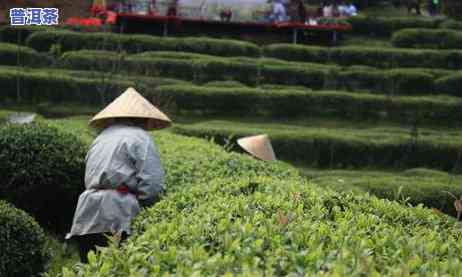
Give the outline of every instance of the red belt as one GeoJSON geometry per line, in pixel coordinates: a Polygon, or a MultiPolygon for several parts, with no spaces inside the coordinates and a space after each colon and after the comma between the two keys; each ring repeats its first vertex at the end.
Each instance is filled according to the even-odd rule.
{"type": "Polygon", "coordinates": [[[116,188],[100,188],[97,190],[115,190],[119,192],[120,193],[124,194],[128,194],[130,193],[135,195],[136,197],[136,194],[131,192],[130,192],[129,188],[125,185],[120,185],[116,188]]]}

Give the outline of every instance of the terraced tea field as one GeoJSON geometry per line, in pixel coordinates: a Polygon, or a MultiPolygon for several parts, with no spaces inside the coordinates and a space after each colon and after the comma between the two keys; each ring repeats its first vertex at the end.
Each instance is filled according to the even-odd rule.
{"type": "MultiPolygon", "coordinates": [[[[228,275],[265,276],[281,275],[360,276],[458,275],[462,266],[460,226],[452,216],[456,215],[452,195],[462,196],[462,125],[462,48],[448,41],[451,36],[458,38],[461,32],[456,22],[437,19],[356,17],[351,23],[355,28],[341,47],[328,47],[284,44],[260,45],[242,41],[194,37],[161,38],[151,36],[52,30],[0,27],[0,107],[0,124],[11,110],[33,111],[42,115],[37,120],[76,135],[88,146],[97,134],[87,126],[89,117],[131,85],[175,120],[174,128],[153,133],[166,168],[168,192],[166,198],[140,215],[135,224],[136,232],[122,249],[110,248],[91,256],[88,265],[64,270],[64,276],[228,275]],[[236,146],[235,141],[240,136],[269,133],[276,155],[284,162],[264,163],[252,159],[236,146]],[[442,45],[434,42],[435,33],[441,34],[442,45]],[[375,37],[362,45],[361,39],[375,37]]],[[[61,249],[50,269],[50,276],[58,274],[63,264],[70,265],[74,256],[61,249]]]]}

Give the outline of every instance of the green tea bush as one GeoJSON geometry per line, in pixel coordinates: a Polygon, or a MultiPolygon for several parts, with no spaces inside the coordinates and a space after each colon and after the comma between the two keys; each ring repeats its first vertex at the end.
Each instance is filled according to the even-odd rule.
{"type": "Polygon", "coordinates": [[[50,29],[50,27],[48,26],[17,26],[3,25],[5,26],[0,26],[0,41],[5,42],[11,43],[24,44],[27,38],[33,33],[39,31],[45,31],[50,29]]]}
{"type": "Polygon", "coordinates": [[[421,168],[407,170],[401,173],[397,172],[358,170],[305,170],[304,174],[314,183],[340,191],[359,191],[368,192],[382,198],[391,200],[395,200],[415,206],[423,203],[426,207],[438,209],[435,213],[443,212],[449,215],[457,216],[457,213],[454,207],[454,198],[448,192],[458,196],[462,194],[462,179],[458,176],[451,176],[446,172],[421,168]]]}
{"type": "Polygon", "coordinates": [[[462,49],[462,32],[458,31],[450,30],[439,30],[421,29],[404,29],[400,31],[395,33],[394,33],[391,40],[392,44],[396,47],[409,48],[426,49],[462,49]]]}
{"type": "Polygon", "coordinates": [[[401,49],[378,47],[368,47],[354,46],[326,48],[320,47],[285,44],[278,44],[268,46],[263,49],[265,56],[275,58],[291,61],[303,62],[328,63],[345,66],[362,65],[383,68],[411,67],[426,68],[457,69],[462,69],[462,51],[458,50],[431,50],[401,49]]]}
{"type": "Polygon", "coordinates": [[[35,67],[45,66],[50,62],[44,55],[40,54],[33,49],[26,47],[13,44],[5,43],[0,43],[0,65],[8,65],[17,66],[21,65],[35,67]]]}
{"type": "Polygon", "coordinates": [[[213,81],[211,82],[205,83],[204,86],[209,87],[228,88],[244,88],[248,87],[244,84],[237,81],[213,81]]]}
{"type": "Polygon", "coordinates": [[[104,68],[120,68],[120,71],[151,76],[159,76],[175,78],[198,82],[206,82],[220,80],[235,80],[247,84],[255,84],[257,80],[257,66],[253,64],[238,62],[229,59],[225,59],[217,57],[211,58],[196,58],[192,60],[185,59],[186,54],[180,54],[172,58],[173,54],[162,52],[164,55],[155,56],[151,54],[146,56],[142,55],[124,56],[110,55],[105,51],[93,51],[89,52],[84,50],[82,51],[73,51],[65,53],[60,59],[60,63],[62,67],[70,69],[87,70],[104,70],[104,68]]]}
{"type": "Polygon", "coordinates": [[[32,217],[25,212],[4,201],[0,200],[0,243],[2,251],[0,251],[0,275],[11,277],[36,276],[44,271],[50,256],[45,246],[46,240],[44,232],[32,217]]]}
{"type": "Polygon", "coordinates": [[[356,16],[348,18],[348,22],[352,25],[352,29],[355,34],[368,35],[372,35],[382,37],[387,37],[391,35],[395,32],[407,28],[437,28],[442,21],[443,20],[438,18],[434,19],[433,18],[415,17],[387,17],[365,16],[356,16]]]}
{"type": "Polygon", "coordinates": [[[374,118],[386,118],[393,121],[406,122],[411,119],[431,120],[444,122],[457,119],[462,117],[462,113],[460,109],[461,103],[458,98],[430,96],[426,97],[394,96],[375,95],[364,93],[352,93],[336,91],[269,90],[246,88],[242,89],[234,88],[221,88],[176,85],[172,86],[160,86],[156,93],[162,97],[171,97],[179,109],[185,111],[199,111],[204,114],[215,114],[240,115],[244,113],[251,115],[265,115],[290,117],[299,116],[315,116],[329,115],[355,119],[374,118]]]}
{"type": "Polygon", "coordinates": [[[192,53],[154,52],[127,56],[108,51],[94,51],[82,50],[66,52],[61,58],[60,63],[61,67],[76,70],[98,70],[102,71],[108,68],[119,68],[122,72],[152,76],[170,77],[202,83],[218,80],[224,80],[237,81],[252,86],[259,84],[275,84],[291,86],[303,86],[313,89],[342,89],[352,91],[370,91],[376,93],[385,93],[396,95],[428,94],[433,92],[434,82],[436,78],[452,73],[451,71],[434,69],[406,69],[380,70],[376,68],[361,66],[351,66],[343,68],[335,65],[290,62],[273,59],[235,58],[223,58],[192,53]]]}
{"type": "Polygon", "coordinates": [[[19,101],[23,103],[38,103],[42,102],[61,103],[65,102],[70,103],[79,103],[93,105],[102,105],[118,96],[122,90],[133,85],[135,82],[114,80],[107,80],[101,77],[91,78],[82,78],[72,77],[68,74],[43,70],[31,71],[28,70],[20,71],[8,68],[9,69],[0,69],[0,86],[2,87],[1,96],[2,101],[19,101]],[[103,95],[99,90],[107,88],[103,95]]]}
{"type": "Polygon", "coordinates": [[[83,190],[84,162],[86,146],[75,136],[44,124],[27,124],[25,125],[5,125],[0,128],[0,170],[4,180],[0,186],[0,198],[8,201],[31,214],[44,226],[55,231],[66,231],[70,226],[78,195],[83,190]]]}
{"type": "Polygon", "coordinates": [[[457,274],[462,267],[461,259],[458,254],[462,248],[460,241],[462,235],[454,220],[444,216],[439,216],[422,207],[409,208],[397,203],[362,194],[340,193],[318,187],[303,180],[290,168],[279,163],[263,163],[241,155],[227,154],[211,144],[191,139],[183,139],[167,134],[158,134],[156,140],[162,150],[161,155],[170,156],[166,165],[167,180],[175,180],[174,186],[163,200],[138,216],[134,228],[134,234],[124,247],[103,249],[101,253],[90,257],[89,264],[76,268],[75,272],[65,269],[66,276],[114,276],[175,274],[184,276],[237,275],[255,276],[310,275],[337,275],[342,276],[410,274],[457,274]]]}
{"type": "Polygon", "coordinates": [[[441,79],[436,80],[435,85],[435,89],[445,94],[458,96],[461,97],[462,95],[461,86],[462,88],[462,73],[458,72],[460,73],[455,73],[445,77],[439,78],[441,79]]]}
{"type": "MultiPolygon", "coordinates": [[[[288,130],[275,129],[265,130],[270,136],[273,147],[277,150],[278,158],[307,166],[321,168],[362,168],[369,167],[402,169],[406,168],[421,167],[438,168],[444,170],[462,170],[460,166],[453,168],[457,165],[459,149],[462,145],[454,142],[442,142],[440,137],[426,138],[415,144],[410,138],[409,134],[404,135],[387,132],[371,132],[358,131],[353,135],[347,131],[334,131],[323,128],[311,128],[288,130]],[[376,139],[382,136],[388,139],[376,139]]],[[[253,128],[223,121],[221,125],[204,122],[198,124],[175,126],[174,131],[179,134],[204,138],[214,138],[215,142],[223,145],[227,144],[230,136],[237,138],[251,135],[257,131],[253,128]]]]}
{"type": "Polygon", "coordinates": [[[136,53],[150,51],[178,51],[207,54],[221,56],[250,56],[254,57],[260,55],[260,51],[259,47],[251,43],[233,40],[227,40],[207,38],[164,38],[145,35],[127,35],[111,33],[82,33],[66,31],[50,31],[46,32],[37,32],[29,36],[27,40],[27,45],[39,51],[48,51],[52,45],[59,44],[63,51],[86,49],[90,50],[123,50],[130,53],[136,53]]]}
{"type": "Polygon", "coordinates": [[[462,21],[460,21],[452,19],[447,19],[439,25],[439,27],[445,29],[462,30],[462,21]]]}

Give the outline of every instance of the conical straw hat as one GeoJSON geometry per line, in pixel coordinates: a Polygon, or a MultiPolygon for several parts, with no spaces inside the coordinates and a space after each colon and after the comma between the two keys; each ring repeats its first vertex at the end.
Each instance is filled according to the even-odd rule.
{"type": "Polygon", "coordinates": [[[261,135],[248,137],[245,137],[237,140],[237,143],[245,150],[252,155],[259,159],[266,161],[275,161],[276,159],[271,143],[267,135],[265,134],[261,135]]]}
{"type": "Polygon", "coordinates": [[[105,108],[90,120],[90,126],[97,128],[103,128],[114,122],[113,121],[117,118],[144,118],[148,119],[147,130],[162,129],[171,126],[171,120],[163,113],[142,96],[133,88],[130,87],[105,108]]]}

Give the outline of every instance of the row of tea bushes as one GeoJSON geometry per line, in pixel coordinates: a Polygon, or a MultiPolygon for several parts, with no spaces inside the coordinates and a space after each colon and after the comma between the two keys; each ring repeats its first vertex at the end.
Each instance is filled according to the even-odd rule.
{"type": "Polygon", "coordinates": [[[285,60],[301,62],[326,63],[335,64],[344,66],[361,65],[383,68],[399,68],[404,67],[453,69],[462,69],[462,50],[429,50],[405,49],[378,47],[365,47],[357,46],[335,47],[328,48],[322,47],[285,44],[275,44],[265,47],[263,50],[265,56],[285,60]]]}
{"type": "Polygon", "coordinates": [[[135,82],[126,77],[124,81],[114,77],[105,79],[74,77],[68,74],[59,74],[54,71],[45,72],[31,71],[19,72],[15,69],[2,69],[0,73],[0,85],[2,89],[2,102],[8,102],[19,101],[23,103],[66,103],[83,104],[93,106],[100,106],[108,103],[129,86],[135,86],[150,100],[155,101],[160,100],[173,105],[180,111],[193,112],[199,112],[205,114],[241,114],[245,112],[251,114],[265,114],[273,116],[290,116],[332,115],[355,119],[374,118],[384,118],[401,122],[407,122],[412,119],[419,119],[445,122],[456,121],[462,118],[461,102],[458,98],[445,96],[422,96],[418,97],[404,96],[389,96],[352,92],[330,91],[311,91],[290,87],[286,89],[278,88],[222,88],[184,84],[169,79],[156,84],[155,80],[151,82],[135,82]]]}
{"type": "Polygon", "coordinates": [[[68,276],[135,276],[175,274],[184,276],[199,275],[239,275],[254,276],[335,274],[354,276],[362,274],[386,276],[396,274],[457,274],[462,267],[458,253],[462,250],[461,234],[453,220],[443,216],[439,216],[422,207],[410,208],[388,201],[369,196],[334,192],[328,189],[322,189],[304,181],[289,168],[278,163],[267,164],[240,155],[230,154],[207,142],[183,138],[166,133],[158,133],[155,137],[165,161],[169,192],[161,202],[140,214],[134,227],[135,233],[124,247],[103,249],[101,254],[90,255],[89,264],[62,271],[68,276]]]}
{"type": "Polygon", "coordinates": [[[447,76],[451,76],[456,73],[450,70],[406,68],[386,70],[360,66],[355,66],[343,68],[335,65],[287,62],[275,59],[229,58],[222,58],[200,54],[167,52],[149,52],[137,55],[118,54],[115,52],[105,51],[82,50],[66,52],[61,58],[59,63],[62,68],[77,70],[95,70],[104,71],[111,67],[129,74],[170,77],[201,83],[228,80],[237,81],[250,86],[257,86],[263,84],[277,84],[291,86],[302,86],[313,89],[330,89],[354,91],[370,91],[374,93],[385,93],[393,95],[421,95],[433,93],[449,94],[459,96],[460,92],[457,87],[452,86],[445,81],[447,76]]]}
{"type": "Polygon", "coordinates": [[[176,51],[196,53],[220,56],[236,56],[259,57],[262,51],[264,56],[278,58],[286,60],[319,63],[332,63],[344,66],[363,65],[386,68],[411,67],[462,69],[462,50],[442,51],[385,48],[373,47],[360,47],[356,46],[327,48],[323,47],[295,45],[291,44],[275,44],[262,48],[250,43],[228,40],[201,38],[164,38],[142,35],[123,35],[111,33],[83,33],[64,31],[49,31],[47,32],[36,32],[29,37],[27,45],[39,51],[48,51],[54,45],[59,45],[61,51],[82,50],[98,50],[125,51],[129,53],[136,53],[150,51],[176,51]]]}
{"type": "Polygon", "coordinates": [[[431,136],[422,135],[415,142],[409,133],[405,134],[383,131],[372,130],[368,131],[354,129],[350,130],[321,128],[317,127],[307,128],[298,128],[293,125],[291,130],[274,128],[268,129],[231,121],[219,121],[217,122],[202,122],[194,124],[175,126],[174,131],[179,134],[205,138],[214,138],[215,142],[224,145],[228,143],[231,136],[237,138],[251,135],[257,133],[265,132],[270,135],[272,144],[277,154],[278,158],[311,167],[320,168],[393,168],[398,169],[420,167],[438,168],[444,170],[455,170],[462,171],[462,164],[457,164],[462,142],[452,141],[453,137],[446,137],[436,132],[431,136]]]}
{"type": "Polygon", "coordinates": [[[1,101],[4,103],[10,103],[14,102],[34,104],[42,103],[83,104],[95,107],[103,106],[116,97],[128,87],[132,86],[140,88],[147,92],[153,91],[158,85],[189,84],[188,82],[165,78],[155,78],[139,76],[124,76],[116,74],[88,71],[45,70],[39,69],[34,70],[12,67],[0,67],[0,73],[1,101]]]}
{"type": "Polygon", "coordinates": [[[440,26],[444,27],[444,21],[439,18],[413,17],[388,17],[366,16],[355,16],[348,19],[348,21],[352,26],[352,32],[355,34],[365,35],[369,35],[381,37],[387,37],[393,34],[393,33],[402,29],[411,28],[437,28],[440,26]]]}
{"type": "Polygon", "coordinates": [[[167,38],[144,35],[127,35],[112,33],[83,33],[67,31],[48,31],[46,32],[35,32],[28,37],[26,44],[38,51],[49,51],[53,45],[59,45],[62,51],[79,50],[83,49],[106,50],[123,50],[130,53],[135,53],[149,51],[180,51],[207,54],[221,56],[248,56],[255,57],[260,55],[260,48],[254,44],[242,41],[195,37],[175,38],[167,38]]]}
{"type": "Polygon", "coordinates": [[[46,31],[50,29],[52,27],[46,26],[18,26],[2,25],[4,26],[0,26],[0,40],[1,42],[5,42],[19,44],[25,44],[25,42],[29,35],[30,35],[35,32],[40,31],[46,31]]]}
{"type": "Polygon", "coordinates": [[[462,32],[453,30],[447,30],[417,29],[404,29],[400,31],[395,33],[394,33],[391,40],[392,44],[396,47],[408,48],[425,49],[462,49],[462,32]]]}
{"type": "Polygon", "coordinates": [[[9,43],[0,43],[0,65],[7,65],[18,66],[20,65],[34,67],[47,66],[51,61],[44,55],[39,53],[31,48],[9,43]]]}
{"type": "Polygon", "coordinates": [[[454,195],[462,195],[462,175],[451,175],[446,172],[424,168],[412,168],[399,173],[393,172],[366,170],[329,170],[303,169],[302,173],[308,177],[310,181],[320,186],[325,186],[339,191],[358,190],[368,192],[381,198],[393,200],[406,201],[414,206],[422,203],[427,207],[435,208],[444,213],[456,216],[456,211],[454,207],[454,199],[446,192],[450,192],[454,195]]]}
{"type": "Polygon", "coordinates": [[[188,86],[174,85],[172,86],[159,86],[157,93],[162,97],[168,97],[172,99],[180,110],[198,112],[211,115],[265,115],[290,117],[303,116],[318,116],[329,115],[352,119],[377,118],[383,118],[400,122],[407,122],[418,119],[445,122],[462,119],[461,101],[457,98],[452,97],[424,96],[417,97],[395,96],[389,96],[331,91],[278,90],[241,88],[223,88],[196,86],[188,86]]]}

